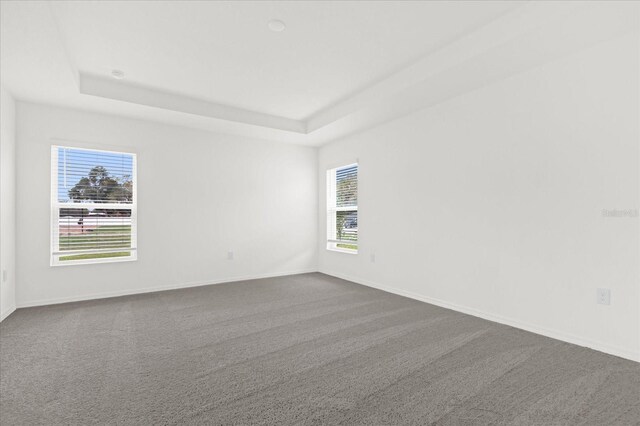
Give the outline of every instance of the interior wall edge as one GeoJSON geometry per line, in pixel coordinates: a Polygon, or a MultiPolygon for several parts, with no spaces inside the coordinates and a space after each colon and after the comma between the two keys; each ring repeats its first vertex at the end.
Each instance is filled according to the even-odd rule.
{"type": "Polygon", "coordinates": [[[0,82],[0,99],[1,103],[0,112],[0,157],[1,161],[0,168],[0,220],[0,321],[4,320],[15,310],[16,300],[16,191],[16,178],[17,174],[16,163],[16,102],[12,93],[6,89],[4,82],[0,82]]]}
{"type": "Polygon", "coordinates": [[[4,312],[0,314],[0,322],[4,321],[7,317],[9,317],[12,313],[16,311],[17,308],[16,305],[14,305],[12,306],[4,312]]]}

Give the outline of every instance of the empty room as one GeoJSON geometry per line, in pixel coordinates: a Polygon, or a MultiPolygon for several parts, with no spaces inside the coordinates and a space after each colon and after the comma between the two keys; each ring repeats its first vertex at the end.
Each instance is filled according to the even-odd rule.
{"type": "Polygon", "coordinates": [[[640,1],[236,1],[0,0],[0,425],[555,425],[640,426],[640,1]]]}

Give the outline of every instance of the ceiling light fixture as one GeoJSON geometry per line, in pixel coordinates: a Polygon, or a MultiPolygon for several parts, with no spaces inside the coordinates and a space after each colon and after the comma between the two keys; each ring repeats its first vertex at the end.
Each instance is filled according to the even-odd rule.
{"type": "Polygon", "coordinates": [[[113,70],[111,73],[112,77],[116,79],[120,80],[124,78],[124,72],[120,70],[113,70]]]}
{"type": "Polygon", "coordinates": [[[281,32],[285,30],[286,26],[284,22],[276,19],[273,19],[268,22],[268,25],[269,29],[275,32],[281,32]]]}

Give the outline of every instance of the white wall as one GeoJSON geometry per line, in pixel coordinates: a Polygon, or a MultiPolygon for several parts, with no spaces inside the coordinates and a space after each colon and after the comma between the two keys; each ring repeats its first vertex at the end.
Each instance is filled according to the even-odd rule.
{"type": "Polygon", "coordinates": [[[15,253],[16,235],[15,231],[16,173],[15,163],[16,159],[15,152],[15,102],[11,95],[0,84],[0,322],[16,309],[15,290],[15,253]]]}
{"type": "Polygon", "coordinates": [[[321,148],[319,154],[319,271],[407,295],[640,361],[640,334],[639,217],[604,218],[602,209],[638,209],[640,184],[639,171],[638,34],[597,45],[554,62],[321,148]],[[325,251],[325,169],[358,159],[360,164],[359,209],[360,254],[354,255],[325,251]],[[611,306],[596,305],[597,287],[611,288],[611,306]]]}
{"type": "Polygon", "coordinates": [[[238,279],[313,271],[317,269],[317,193],[312,188],[317,188],[317,150],[312,148],[240,138],[128,119],[19,102],[17,106],[17,230],[19,237],[17,245],[17,306],[26,306],[238,279]],[[117,150],[121,148],[138,152],[138,260],[134,262],[49,267],[50,161],[50,144],[66,144],[65,140],[73,145],[117,150]],[[235,251],[235,260],[226,260],[229,250],[235,251]]]}

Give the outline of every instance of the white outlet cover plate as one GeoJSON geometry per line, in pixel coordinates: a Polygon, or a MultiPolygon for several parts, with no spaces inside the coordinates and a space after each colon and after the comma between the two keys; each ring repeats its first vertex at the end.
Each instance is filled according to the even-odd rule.
{"type": "Polygon", "coordinates": [[[610,305],[610,301],[611,293],[609,289],[599,288],[597,290],[597,303],[599,304],[606,305],[610,305]]]}

